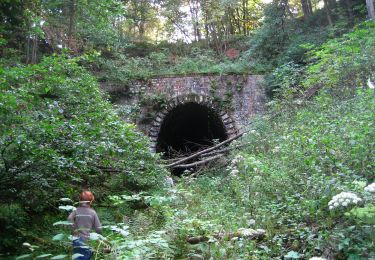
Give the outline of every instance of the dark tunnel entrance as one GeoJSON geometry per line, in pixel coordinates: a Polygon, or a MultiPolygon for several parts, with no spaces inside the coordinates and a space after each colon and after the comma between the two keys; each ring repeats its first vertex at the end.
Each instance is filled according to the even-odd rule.
{"type": "MultiPolygon", "coordinates": [[[[185,156],[213,145],[215,140],[220,142],[225,140],[228,138],[225,127],[220,116],[212,108],[193,102],[189,102],[177,106],[168,113],[161,125],[157,140],[156,151],[163,153],[166,159],[185,156]]],[[[173,173],[178,175],[182,172],[175,172],[173,173]]]]}

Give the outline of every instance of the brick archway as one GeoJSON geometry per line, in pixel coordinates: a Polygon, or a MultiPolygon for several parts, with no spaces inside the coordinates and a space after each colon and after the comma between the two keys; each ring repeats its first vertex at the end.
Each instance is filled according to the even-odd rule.
{"type": "MultiPolygon", "coordinates": [[[[176,132],[181,131],[184,136],[188,135],[198,142],[203,142],[199,140],[208,137],[218,139],[222,141],[235,135],[238,133],[238,129],[232,117],[227,111],[223,111],[215,105],[211,98],[207,96],[191,93],[192,94],[182,95],[172,98],[167,104],[165,108],[158,112],[152,123],[149,131],[149,135],[151,139],[151,149],[155,152],[165,152],[167,146],[169,145],[175,149],[179,140],[174,140],[173,145],[171,142],[170,135],[176,135],[176,132]],[[195,125],[195,123],[198,125],[204,125],[211,130],[206,130],[195,125]],[[175,124],[181,124],[180,127],[173,125],[175,124]],[[189,129],[194,132],[189,134],[189,129]],[[197,136],[201,133],[202,137],[197,136]],[[208,120],[204,120],[206,116],[208,120]],[[166,142],[170,144],[164,144],[166,142]]],[[[200,144],[208,145],[210,142],[204,142],[200,144]]]]}

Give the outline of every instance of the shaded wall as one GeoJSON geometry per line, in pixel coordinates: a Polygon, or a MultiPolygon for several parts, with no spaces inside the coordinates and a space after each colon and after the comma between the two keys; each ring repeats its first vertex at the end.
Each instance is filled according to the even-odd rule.
{"type": "Polygon", "coordinates": [[[196,103],[215,111],[222,119],[228,137],[235,134],[252,119],[251,117],[264,111],[265,97],[265,93],[264,88],[260,84],[263,78],[261,75],[195,75],[191,76],[172,76],[155,78],[145,81],[136,81],[131,83],[128,87],[115,85],[102,84],[102,88],[109,93],[113,102],[119,105],[123,105],[140,104],[141,108],[139,116],[135,122],[140,130],[151,137],[155,148],[158,135],[163,121],[171,110],[180,105],[190,102],[196,103]]]}

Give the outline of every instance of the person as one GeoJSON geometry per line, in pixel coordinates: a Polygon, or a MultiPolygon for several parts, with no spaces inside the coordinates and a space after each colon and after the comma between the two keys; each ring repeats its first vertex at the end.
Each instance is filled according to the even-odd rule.
{"type": "Polygon", "coordinates": [[[74,237],[73,242],[73,253],[76,254],[77,253],[83,255],[74,259],[86,260],[90,260],[92,254],[92,250],[86,245],[86,241],[87,241],[90,235],[90,230],[95,230],[96,233],[101,234],[102,230],[101,224],[98,216],[95,210],[91,208],[91,204],[92,204],[95,198],[92,192],[86,190],[81,193],[79,199],[79,205],[68,217],[68,221],[72,222],[73,234],[74,237]]]}

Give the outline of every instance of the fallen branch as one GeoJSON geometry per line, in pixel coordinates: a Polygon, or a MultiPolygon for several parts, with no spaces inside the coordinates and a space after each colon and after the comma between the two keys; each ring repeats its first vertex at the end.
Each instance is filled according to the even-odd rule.
{"type": "Polygon", "coordinates": [[[249,142],[239,145],[231,147],[229,147],[219,150],[206,153],[202,155],[202,157],[214,155],[221,153],[222,153],[236,149],[241,148],[251,143],[249,142]]]}
{"type": "Polygon", "coordinates": [[[199,236],[195,237],[190,237],[185,240],[190,244],[197,244],[201,242],[204,242],[209,240],[209,238],[205,236],[199,236]]]}
{"type": "Polygon", "coordinates": [[[174,165],[173,168],[188,168],[198,166],[202,164],[204,164],[211,161],[221,157],[223,156],[223,154],[219,154],[211,157],[206,158],[205,160],[197,161],[193,163],[188,164],[184,164],[174,165]]]}
{"type": "MultiPolygon", "coordinates": [[[[205,160],[194,163],[184,165],[180,163],[182,163],[197,157],[201,155],[207,156],[214,155],[221,153],[241,147],[247,145],[248,143],[234,147],[230,147],[222,149],[218,151],[215,151],[216,149],[237,139],[245,133],[249,132],[251,130],[247,130],[220,143],[216,145],[200,151],[189,156],[182,158],[173,159],[169,160],[170,164],[166,165],[166,167],[171,168],[185,168],[196,166],[202,164],[206,162],[205,160]]],[[[298,96],[303,100],[308,100],[318,92],[323,86],[319,85],[308,90],[298,96]]],[[[269,116],[268,120],[272,120],[281,114],[284,113],[284,109],[283,109],[269,116]]],[[[212,159],[210,157],[206,159],[212,159]]],[[[211,160],[216,159],[215,157],[211,160]]]]}
{"type": "Polygon", "coordinates": [[[166,167],[170,168],[180,164],[184,162],[197,157],[201,155],[212,151],[226,144],[231,142],[236,139],[237,139],[243,135],[243,132],[226,140],[216,145],[198,152],[187,157],[181,159],[176,162],[173,163],[166,166],[166,167]]]}
{"type": "MultiPolygon", "coordinates": [[[[217,233],[212,236],[216,239],[221,240],[225,239],[230,240],[234,238],[246,238],[252,240],[259,240],[264,238],[266,234],[265,230],[261,229],[248,229],[242,228],[237,231],[233,233],[217,233]]],[[[204,242],[209,241],[209,237],[205,236],[198,236],[194,237],[189,237],[185,240],[190,244],[197,244],[201,242],[204,242]]]]}
{"type": "Polygon", "coordinates": [[[56,244],[48,240],[45,240],[34,235],[17,228],[13,229],[24,237],[28,237],[31,238],[36,241],[40,244],[49,245],[56,245],[56,244]]]}

